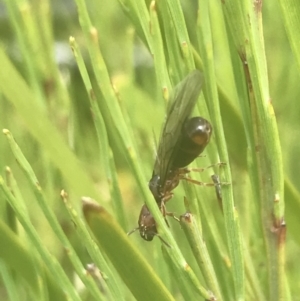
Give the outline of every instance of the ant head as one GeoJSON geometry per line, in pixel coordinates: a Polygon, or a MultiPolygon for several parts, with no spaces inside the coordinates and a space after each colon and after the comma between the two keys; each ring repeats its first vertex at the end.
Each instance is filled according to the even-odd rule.
{"type": "Polygon", "coordinates": [[[158,234],[157,232],[156,223],[154,219],[147,206],[144,204],[141,209],[138,222],[139,227],[138,227],[140,234],[141,237],[147,241],[152,241],[154,237],[154,236],[158,234]]]}
{"type": "Polygon", "coordinates": [[[158,234],[156,226],[156,223],[151,213],[146,205],[144,204],[141,209],[141,210],[138,222],[138,227],[129,232],[128,235],[130,235],[134,232],[138,230],[139,230],[140,234],[140,235],[144,240],[148,241],[152,241],[155,235],[156,236],[166,245],[166,246],[171,247],[166,241],[162,239],[160,235],[158,234]]]}

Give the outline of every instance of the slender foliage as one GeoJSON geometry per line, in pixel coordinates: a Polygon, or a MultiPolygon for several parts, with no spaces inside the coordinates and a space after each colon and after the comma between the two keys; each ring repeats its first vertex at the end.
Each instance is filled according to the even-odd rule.
{"type": "Polygon", "coordinates": [[[1,138],[0,221],[0,299],[5,300],[276,300],[299,300],[300,285],[297,258],[300,246],[298,213],[300,209],[299,172],[299,77],[299,3],[293,0],[263,1],[197,1],[75,0],[71,2],[43,0],[39,1],[3,0],[6,14],[2,18],[0,54],[0,123],[3,133],[1,138]],[[198,183],[216,183],[208,188],[182,180],[173,192],[174,196],[159,208],[147,185],[151,177],[165,115],[172,100],[174,87],[195,69],[201,70],[204,78],[202,90],[192,115],[202,116],[211,122],[213,129],[212,137],[202,156],[192,162],[187,177],[198,183]],[[151,243],[142,240],[137,231],[129,237],[125,234],[136,227],[140,210],[143,204],[147,205],[156,222],[158,234],[151,243]],[[178,221],[162,214],[166,212],[178,217],[178,221]]]}

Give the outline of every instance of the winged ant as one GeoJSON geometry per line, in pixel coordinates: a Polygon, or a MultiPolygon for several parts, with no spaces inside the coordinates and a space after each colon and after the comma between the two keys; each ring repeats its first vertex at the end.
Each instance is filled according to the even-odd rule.
{"type": "MultiPolygon", "coordinates": [[[[201,185],[210,186],[214,186],[214,183],[204,183],[185,177],[191,171],[186,167],[196,158],[201,154],[209,142],[212,134],[212,127],[209,121],[201,117],[195,117],[189,118],[201,91],[203,80],[203,76],[200,71],[196,70],[189,74],[186,78],[175,87],[167,114],[166,120],[162,130],[158,146],[157,154],[152,176],[149,182],[149,188],[155,199],[164,217],[169,214],[174,217],[172,213],[166,212],[165,203],[172,198],[173,194],[172,192],[178,185],[182,179],[201,185]]],[[[129,232],[128,235],[138,230],[141,237],[147,241],[153,240],[154,236],[158,236],[164,243],[168,245],[158,234],[155,220],[145,203],[141,209],[138,221],[138,227],[129,232]]],[[[201,171],[207,168],[193,169],[201,171]]]]}

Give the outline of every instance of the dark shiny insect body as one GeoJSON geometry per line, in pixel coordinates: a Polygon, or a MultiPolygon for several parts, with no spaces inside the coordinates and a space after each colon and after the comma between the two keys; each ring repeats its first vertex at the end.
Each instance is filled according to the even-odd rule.
{"type": "MultiPolygon", "coordinates": [[[[187,169],[185,167],[190,164],[193,160],[201,154],[209,142],[212,131],[212,128],[209,122],[205,119],[201,117],[194,117],[184,121],[181,133],[176,144],[173,146],[172,153],[167,166],[167,173],[160,172],[159,168],[156,172],[154,168],[152,177],[149,182],[149,187],[158,205],[163,201],[165,202],[172,196],[171,191],[178,186],[181,177],[187,173],[187,169]]],[[[160,160],[158,156],[156,161],[160,160]]],[[[161,157],[163,159],[167,158],[161,157]]]]}
{"type": "MultiPolygon", "coordinates": [[[[165,209],[165,203],[173,196],[172,192],[178,185],[180,180],[185,176],[188,171],[185,167],[201,154],[209,142],[212,132],[212,126],[207,120],[201,117],[189,117],[199,96],[202,87],[203,77],[201,73],[196,70],[191,73],[180,83],[175,87],[171,105],[167,113],[167,117],[162,131],[158,147],[156,159],[152,176],[149,182],[149,187],[163,215],[168,215],[165,209]]],[[[142,238],[150,242],[157,233],[156,223],[147,206],[143,204],[138,221],[138,229],[142,238]]]]}

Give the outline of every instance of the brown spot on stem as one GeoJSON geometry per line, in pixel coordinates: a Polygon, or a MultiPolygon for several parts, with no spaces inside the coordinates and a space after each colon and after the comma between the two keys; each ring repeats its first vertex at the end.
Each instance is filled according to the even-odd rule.
{"type": "Polygon", "coordinates": [[[216,301],[217,299],[211,291],[209,291],[210,297],[209,299],[206,299],[206,301],[216,301]]]}
{"type": "Polygon", "coordinates": [[[275,234],[277,237],[278,245],[279,247],[283,245],[285,243],[286,239],[286,224],[284,219],[283,217],[279,219],[274,218],[273,221],[273,225],[271,229],[271,232],[275,234]]]}
{"type": "Polygon", "coordinates": [[[254,7],[255,11],[257,14],[261,14],[262,8],[262,0],[254,0],[254,7]]]}
{"type": "Polygon", "coordinates": [[[191,223],[192,217],[191,213],[187,212],[186,213],[180,216],[180,221],[184,221],[186,223],[191,223]]]}
{"type": "Polygon", "coordinates": [[[286,228],[287,230],[285,220],[283,219],[280,226],[278,236],[278,243],[279,247],[283,245],[284,243],[285,245],[286,237],[286,228]]]}
{"type": "MultiPolygon", "coordinates": [[[[241,48],[238,52],[243,65],[243,67],[247,83],[248,87],[249,93],[251,93],[253,89],[252,84],[248,63],[245,51],[241,48]]],[[[248,42],[247,38],[245,41],[245,44],[249,43],[248,42]]]]}

